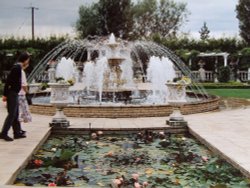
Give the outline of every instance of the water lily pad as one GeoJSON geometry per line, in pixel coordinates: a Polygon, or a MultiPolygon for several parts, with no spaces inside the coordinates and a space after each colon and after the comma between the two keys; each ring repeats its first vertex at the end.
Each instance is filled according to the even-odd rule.
{"type": "Polygon", "coordinates": [[[148,174],[152,174],[154,171],[154,169],[146,169],[145,173],[148,174]]]}
{"type": "Polygon", "coordinates": [[[148,143],[141,140],[136,140],[135,135],[125,136],[111,136],[107,137],[103,136],[98,140],[90,140],[88,136],[64,135],[52,135],[42,147],[32,157],[31,162],[17,177],[15,184],[34,186],[34,185],[45,186],[49,183],[61,178],[61,186],[109,187],[112,179],[122,177],[127,181],[128,185],[133,187],[133,179],[131,175],[135,173],[139,174],[139,183],[145,181],[150,182],[150,186],[159,188],[162,187],[203,187],[201,186],[219,188],[219,186],[238,187],[249,187],[250,183],[240,172],[224,161],[215,156],[208,150],[189,136],[187,135],[169,135],[167,145],[161,146],[162,140],[157,137],[153,142],[148,143]],[[31,166],[33,160],[39,160],[43,161],[42,166],[31,166]],[[209,160],[203,160],[204,155],[209,160]]]}

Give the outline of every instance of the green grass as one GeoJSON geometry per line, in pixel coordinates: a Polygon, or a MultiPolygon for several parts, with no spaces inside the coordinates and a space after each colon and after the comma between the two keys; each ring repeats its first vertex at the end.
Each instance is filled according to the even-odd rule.
{"type": "Polygon", "coordinates": [[[206,89],[206,90],[209,94],[216,95],[221,97],[225,97],[238,98],[250,99],[250,89],[206,89]]]}

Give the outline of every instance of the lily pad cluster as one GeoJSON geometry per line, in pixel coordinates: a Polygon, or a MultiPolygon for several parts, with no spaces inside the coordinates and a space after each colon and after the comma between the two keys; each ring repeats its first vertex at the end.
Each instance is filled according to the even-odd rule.
{"type": "Polygon", "coordinates": [[[22,170],[15,180],[15,185],[38,186],[74,186],[78,187],[82,186],[91,187],[115,187],[120,188],[149,187],[177,187],[250,187],[249,180],[229,164],[212,153],[189,135],[179,134],[167,134],[163,132],[150,132],[146,131],[134,134],[122,135],[107,135],[103,134],[97,138],[86,135],[51,135],[44,145],[34,154],[25,169],[22,170]]]}

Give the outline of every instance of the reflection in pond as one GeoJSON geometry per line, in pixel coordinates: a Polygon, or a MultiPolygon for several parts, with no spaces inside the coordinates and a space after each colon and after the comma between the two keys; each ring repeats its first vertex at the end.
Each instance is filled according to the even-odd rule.
{"type": "Polygon", "coordinates": [[[219,186],[226,187],[249,187],[247,179],[241,173],[226,162],[213,154],[203,146],[188,135],[180,134],[169,134],[162,132],[152,132],[148,131],[125,135],[107,135],[100,131],[93,134],[87,135],[52,135],[46,142],[32,157],[25,169],[20,172],[15,181],[15,185],[40,186],[71,186],[102,187],[119,187],[123,188],[142,187],[213,187],[219,186]]]}

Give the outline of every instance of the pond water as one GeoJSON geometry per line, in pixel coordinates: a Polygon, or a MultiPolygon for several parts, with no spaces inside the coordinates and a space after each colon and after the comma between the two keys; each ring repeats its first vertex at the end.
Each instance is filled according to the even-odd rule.
{"type": "Polygon", "coordinates": [[[18,175],[15,181],[14,185],[39,186],[51,186],[55,185],[60,186],[93,187],[121,187],[125,188],[140,187],[153,187],[157,188],[164,187],[219,187],[249,187],[249,181],[237,170],[220,158],[212,153],[189,135],[185,134],[169,134],[162,132],[141,132],[125,135],[104,135],[101,131],[88,135],[51,135],[48,139],[32,157],[27,166],[18,175]]]}

